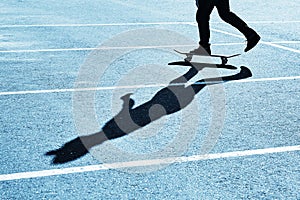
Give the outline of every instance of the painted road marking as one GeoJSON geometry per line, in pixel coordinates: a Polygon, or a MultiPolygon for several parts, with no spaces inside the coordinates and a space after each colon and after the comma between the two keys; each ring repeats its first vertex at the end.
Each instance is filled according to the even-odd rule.
{"type": "Polygon", "coordinates": [[[113,169],[131,168],[138,167],[143,167],[157,165],[171,164],[178,163],[178,164],[183,163],[199,161],[217,159],[232,158],[236,158],[249,156],[260,155],[289,152],[300,151],[300,145],[295,146],[290,146],[280,147],[261,149],[241,151],[222,153],[211,154],[197,155],[185,157],[164,158],[160,159],[146,160],[141,160],[126,162],[120,162],[108,164],[104,164],[87,166],[67,168],[47,170],[29,172],[25,172],[9,174],[4,174],[0,175],[0,181],[7,181],[33,178],[54,176],[58,175],[62,175],[78,173],[97,171],[101,171],[113,169]]]}
{"type": "Polygon", "coordinates": [[[8,50],[0,51],[0,53],[28,53],[45,52],[51,52],[70,51],[84,51],[103,50],[118,50],[131,49],[135,50],[136,49],[146,49],[163,48],[167,48],[186,47],[193,47],[196,45],[157,45],[153,46],[134,46],[116,47],[104,47],[86,48],[72,48],[54,49],[47,49],[25,50],[27,49],[21,50],[8,50]]]}
{"type": "MultiPolygon", "coordinates": [[[[17,95],[37,94],[56,93],[66,93],[73,92],[94,91],[112,90],[121,89],[130,89],[149,88],[166,87],[171,86],[175,86],[186,85],[181,83],[177,84],[173,83],[175,84],[158,84],[140,85],[120,86],[97,87],[87,88],[79,88],[59,89],[39,90],[18,91],[14,91],[0,92],[0,96],[17,95]]],[[[290,77],[278,77],[268,78],[250,79],[238,80],[230,81],[227,83],[246,83],[259,82],[276,81],[280,81],[299,80],[300,76],[292,76],[290,77]]],[[[185,84],[194,84],[194,82],[188,82],[185,84]]],[[[223,83],[223,81],[216,81],[218,82],[213,82],[216,83],[223,83]]],[[[200,83],[197,84],[207,84],[204,82],[200,83]]]]}
{"type": "MultiPolygon", "coordinates": [[[[95,27],[100,26],[98,27],[105,26],[131,26],[152,25],[195,25],[198,23],[190,21],[192,22],[144,22],[138,23],[140,22],[134,23],[100,23],[80,24],[18,24],[14,24],[0,25],[0,28],[20,28],[41,27],[95,27]]],[[[283,24],[300,23],[300,20],[290,20],[288,21],[249,21],[246,23],[257,24],[283,24]]],[[[220,21],[218,22],[211,22],[211,24],[224,24],[224,22],[220,21]]]]}
{"type": "MultiPolygon", "coordinates": [[[[47,49],[34,49],[8,50],[1,50],[0,53],[28,53],[49,52],[54,52],[75,51],[83,51],[104,50],[112,50],[133,49],[145,49],[164,48],[168,48],[189,47],[196,47],[195,45],[191,45],[187,44],[188,45],[167,45],[147,46],[138,46],[118,47],[102,47],[96,48],[98,47],[90,48],[81,47],[83,48],[67,48],[47,49]]],[[[275,41],[273,42],[262,42],[260,43],[265,44],[271,46],[276,47],[287,50],[297,53],[299,53],[299,50],[294,49],[287,47],[285,47],[278,44],[300,44],[300,41],[275,41]]],[[[234,43],[221,43],[211,44],[214,46],[230,46],[239,45],[243,45],[246,43],[236,42],[234,43]]],[[[243,38],[243,37],[239,35],[221,31],[217,30],[219,32],[236,37],[243,38]]]]}
{"type": "Polygon", "coordinates": [[[0,25],[0,28],[21,28],[40,27],[95,27],[100,26],[98,27],[107,26],[136,26],[155,25],[191,25],[196,23],[194,22],[147,22],[143,23],[105,23],[81,24],[30,24],[24,25],[26,24],[14,25],[15,24],[9,25],[0,25]]]}

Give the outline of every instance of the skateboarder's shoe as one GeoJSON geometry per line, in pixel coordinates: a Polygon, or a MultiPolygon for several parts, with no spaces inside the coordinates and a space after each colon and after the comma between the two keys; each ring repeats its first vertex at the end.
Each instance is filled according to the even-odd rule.
{"type": "Polygon", "coordinates": [[[201,55],[211,55],[211,53],[210,44],[206,44],[208,45],[199,45],[199,47],[189,52],[192,54],[201,55]]]}
{"type": "Polygon", "coordinates": [[[250,50],[256,46],[259,41],[261,37],[253,30],[253,32],[248,36],[247,37],[247,46],[244,51],[246,52],[250,50]]]}

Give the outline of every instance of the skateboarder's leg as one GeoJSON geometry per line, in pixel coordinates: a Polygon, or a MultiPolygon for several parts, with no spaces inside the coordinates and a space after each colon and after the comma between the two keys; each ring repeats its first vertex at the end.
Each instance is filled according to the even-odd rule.
{"type": "Polygon", "coordinates": [[[254,47],[258,42],[260,38],[258,34],[251,28],[240,18],[237,15],[230,11],[230,9],[229,0],[217,0],[216,5],[219,15],[221,18],[221,19],[230,24],[239,30],[246,38],[248,42],[247,47],[244,51],[248,51],[254,47]]]}
{"type": "Polygon", "coordinates": [[[228,23],[236,28],[241,32],[246,35],[248,30],[249,32],[249,28],[245,22],[235,14],[232,12],[230,10],[229,0],[218,0],[216,3],[216,5],[220,18],[227,23],[228,23]]]}
{"type": "Polygon", "coordinates": [[[209,55],[210,53],[210,46],[209,42],[210,36],[210,30],[209,25],[210,15],[214,7],[213,1],[211,0],[199,0],[197,1],[198,9],[196,15],[196,19],[198,24],[198,28],[199,32],[200,40],[199,44],[206,50],[209,55]]]}

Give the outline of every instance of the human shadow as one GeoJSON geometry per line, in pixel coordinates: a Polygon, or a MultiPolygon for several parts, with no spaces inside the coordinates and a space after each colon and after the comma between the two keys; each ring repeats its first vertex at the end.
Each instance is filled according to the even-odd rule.
{"type": "MultiPolygon", "coordinates": [[[[134,108],[134,100],[130,97],[132,93],[127,94],[121,97],[123,101],[123,106],[120,112],[116,115],[103,126],[101,131],[89,135],[78,137],[68,142],[58,149],[47,152],[45,155],[54,156],[52,163],[55,164],[61,164],[78,159],[88,153],[91,148],[106,141],[121,137],[149,124],[154,121],[162,117],[179,111],[191,103],[197,93],[201,91],[205,86],[224,83],[230,81],[243,79],[251,77],[252,75],[251,71],[246,67],[242,66],[239,72],[233,75],[227,76],[203,79],[197,81],[190,85],[186,86],[185,84],[190,80],[201,70],[206,67],[212,67],[209,65],[198,64],[198,65],[193,64],[187,73],[175,79],[166,87],[160,90],[148,101],[134,108]]],[[[229,69],[225,65],[224,68],[229,69]]]]}

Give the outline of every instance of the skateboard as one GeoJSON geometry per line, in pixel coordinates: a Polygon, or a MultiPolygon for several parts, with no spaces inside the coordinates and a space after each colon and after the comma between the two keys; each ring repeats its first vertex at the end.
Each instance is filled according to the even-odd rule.
{"type": "Polygon", "coordinates": [[[187,57],[183,60],[190,62],[191,61],[193,56],[202,56],[213,57],[217,57],[221,58],[222,64],[222,65],[226,65],[228,61],[229,58],[235,57],[240,55],[242,54],[226,55],[201,55],[193,53],[187,52],[182,52],[175,49],[174,50],[175,52],[179,54],[185,55],[187,57]]]}

